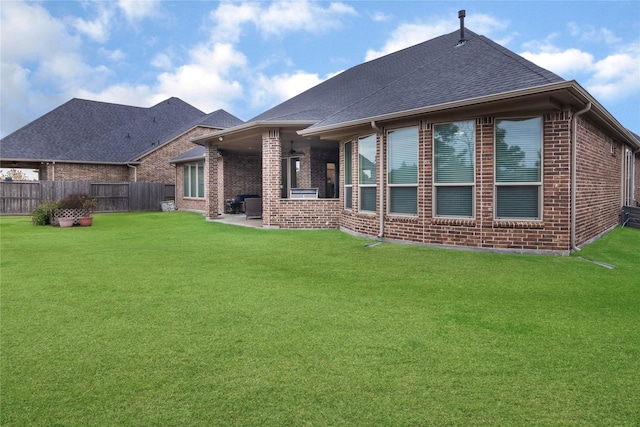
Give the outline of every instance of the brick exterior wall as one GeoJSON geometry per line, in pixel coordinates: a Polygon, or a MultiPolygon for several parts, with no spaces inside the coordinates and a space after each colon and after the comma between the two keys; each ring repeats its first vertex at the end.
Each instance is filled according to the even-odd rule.
{"type": "Polygon", "coordinates": [[[281,180],[281,153],[280,134],[278,129],[269,129],[262,133],[262,160],[263,164],[262,169],[263,225],[268,228],[280,226],[278,219],[279,202],[281,194],[280,190],[281,180]]]}
{"type": "MultiPolygon", "coordinates": [[[[571,128],[573,111],[565,110],[542,115],[543,129],[543,147],[541,220],[508,221],[494,219],[495,179],[495,118],[489,116],[475,117],[475,181],[474,218],[464,219],[434,217],[433,209],[433,123],[426,120],[404,121],[397,126],[419,126],[418,163],[418,214],[414,216],[384,214],[383,238],[392,241],[403,241],[424,244],[526,252],[568,254],[571,250],[571,128]]],[[[323,188],[326,180],[326,161],[337,162],[340,175],[340,199],[290,200],[280,198],[282,148],[278,129],[269,129],[262,134],[262,164],[245,156],[225,155],[224,197],[230,198],[259,184],[253,171],[262,169],[263,223],[266,228],[338,228],[361,235],[376,236],[380,233],[380,212],[387,212],[387,194],[384,198],[385,206],[377,206],[376,213],[358,212],[358,149],[357,138],[341,142],[339,151],[307,149],[301,159],[300,186],[323,188]],[[344,145],[352,141],[352,161],[353,209],[344,208],[344,145]]],[[[577,120],[577,161],[578,167],[576,244],[581,244],[600,235],[617,224],[621,202],[623,146],[580,116],[577,120]],[[612,155],[611,144],[616,147],[612,155]]],[[[386,130],[393,128],[389,125],[378,132],[377,161],[386,163],[386,130]]],[[[386,173],[378,175],[378,192],[387,190],[382,184],[386,173]]],[[[635,163],[636,182],[640,182],[640,160],[635,163]]],[[[376,203],[380,203],[379,192],[376,203]]]]}
{"type": "Polygon", "coordinates": [[[205,214],[208,219],[216,219],[221,212],[219,202],[221,195],[219,196],[220,175],[218,171],[219,159],[218,145],[209,143],[205,147],[205,183],[206,191],[205,214]]]}
{"type": "Polygon", "coordinates": [[[46,173],[46,179],[50,181],[84,181],[107,182],[124,182],[129,181],[130,168],[125,165],[82,164],[56,162],[55,164],[49,163],[42,166],[43,171],[40,173],[46,173]]]}
{"type": "MultiPolygon", "coordinates": [[[[503,221],[494,219],[494,117],[476,117],[476,133],[475,160],[476,164],[475,191],[475,217],[468,219],[438,218],[433,216],[432,124],[424,121],[405,125],[419,125],[418,216],[384,215],[384,227],[383,238],[395,241],[408,241],[432,245],[461,246],[501,250],[568,253],[570,244],[570,134],[571,112],[564,111],[544,116],[543,143],[543,215],[541,221],[503,221]]],[[[343,228],[359,234],[374,236],[380,234],[379,214],[358,213],[357,172],[358,168],[357,139],[353,139],[353,210],[343,210],[340,223],[343,228]]],[[[344,154],[340,153],[341,169],[344,170],[344,154]]],[[[385,190],[379,180],[378,191],[385,190]]],[[[377,136],[386,135],[386,128],[377,136]]],[[[382,212],[388,212],[385,204],[382,212]]]]}
{"type": "Polygon", "coordinates": [[[91,164],[67,163],[59,163],[42,165],[40,175],[48,180],[65,181],[132,182],[153,182],[176,183],[176,174],[175,167],[170,164],[170,160],[196,146],[188,139],[212,132],[211,128],[197,127],[167,143],[155,150],[140,158],[140,164],[135,166],[135,169],[126,165],[91,164]]]}
{"type": "Polygon", "coordinates": [[[230,199],[242,194],[251,194],[262,195],[262,158],[257,155],[248,156],[230,153],[223,153],[224,183],[224,199],[230,199]]]}
{"type": "Polygon", "coordinates": [[[618,224],[622,199],[624,150],[622,146],[595,126],[579,116],[577,123],[577,180],[576,227],[576,243],[579,245],[599,235],[618,224]],[[614,149],[612,154],[612,145],[614,149]]]}
{"type": "MultiPolygon", "coordinates": [[[[195,127],[195,128],[161,146],[155,150],[140,158],[140,165],[137,166],[137,181],[142,182],[155,182],[174,183],[176,175],[175,169],[169,162],[174,158],[196,147],[189,139],[213,132],[213,128],[195,127]]],[[[133,181],[133,171],[130,180],[133,181]]]]}

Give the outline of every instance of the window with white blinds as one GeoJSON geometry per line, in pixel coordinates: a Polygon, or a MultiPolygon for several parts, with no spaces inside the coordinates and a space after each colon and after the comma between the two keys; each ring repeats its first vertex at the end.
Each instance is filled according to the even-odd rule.
{"type": "Polygon", "coordinates": [[[475,123],[471,121],[456,122],[434,125],[434,159],[433,163],[434,183],[434,215],[440,217],[465,217],[470,218],[474,216],[475,154],[475,123]]]}
{"type": "Polygon", "coordinates": [[[184,197],[204,198],[204,161],[194,163],[188,163],[183,166],[183,189],[184,197]]]}
{"type": "Polygon", "coordinates": [[[352,209],[353,197],[353,179],[352,172],[352,142],[345,143],[344,149],[345,175],[344,179],[345,185],[345,209],[352,209]]]}
{"type": "Polygon", "coordinates": [[[532,118],[506,119],[496,120],[495,131],[495,219],[516,219],[537,220],[541,219],[542,165],[542,118],[537,116],[532,118]]]}
{"type": "Polygon", "coordinates": [[[387,145],[388,149],[387,168],[388,202],[388,210],[390,214],[394,214],[417,215],[418,161],[418,127],[410,127],[408,128],[399,129],[389,131],[387,135],[387,145]]]}
{"type": "Polygon", "coordinates": [[[359,210],[366,212],[376,212],[376,200],[377,190],[376,185],[377,181],[376,134],[365,137],[358,138],[358,152],[359,156],[358,160],[359,180],[358,184],[359,202],[359,210]]]}

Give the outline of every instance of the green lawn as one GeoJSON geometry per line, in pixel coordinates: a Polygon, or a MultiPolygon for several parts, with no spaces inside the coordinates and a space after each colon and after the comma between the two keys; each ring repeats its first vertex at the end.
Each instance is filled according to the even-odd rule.
{"type": "Polygon", "coordinates": [[[206,222],[201,215],[186,212],[95,215],[93,228],[33,227],[29,217],[1,217],[0,370],[0,425],[122,426],[165,425],[242,426],[595,425],[640,426],[640,229],[618,229],[571,257],[524,256],[447,250],[392,244],[365,247],[368,241],[336,231],[260,230],[206,222]],[[614,264],[617,269],[607,269],[577,256],[614,264]]]}

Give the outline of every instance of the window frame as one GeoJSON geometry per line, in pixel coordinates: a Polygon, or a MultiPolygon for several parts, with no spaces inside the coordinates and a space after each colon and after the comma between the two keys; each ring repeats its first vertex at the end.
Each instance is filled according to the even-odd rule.
{"type": "Polygon", "coordinates": [[[385,159],[386,161],[385,170],[386,198],[387,196],[386,210],[387,214],[397,216],[417,217],[419,209],[418,203],[419,187],[420,163],[419,159],[420,157],[419,151],[420,137],[420,126],[416,125],[406,126],[390,129],[386,133],[386,150],[387,148],[385,159]],[[393,132],[396,132],[410,129],[415,130],[415,134],[416,138],[415,143],[415,156],[416,174],[414,183],[390,183],[392,152],[390,136],[393,132]],[[415,188],[415,213],[399,212],[393,212],[391,204],[392,190],[401,188],[415,188]]]}
{"type": "Polygon", "coordinates": [[[205,164],[204,160],[186,163],[183,164],[183,197],[193,199],[204,199],[206,192],[205,164]],[[193,178],[195,178],[195,182],[193,182],[193,178]],[[194,191],[196,195],[193,195],[194,191]]]}
{"type": "Polygon", "coordinates": [[[345,174],[344,178],[345,186],[344,209],[347,210],[353,210],[353,145],[354,147],[353,141],[349,141],[344,144],[344,166],[345,174]],[[348,154],[349,163],[347,163],[347,156],[348,154]]]}
{"type": "Polygon", "coordinates": [[[475,119],[459,120],[436,123],[432,124],[432,196],[433,200],[432,207],[432,214],[434,218],[470,219],[472,220],[476,218],[476,192],[477,184],[476,180],[477,170],[476,160],[477,152],[477,128],[475,119]],[[436,173],[437,164],[436,135],[436,127],[440,125],[454,124],[464,122],[471,123],[473,130],[473,152],[472,159],[473,163],[472,168],[472,181],[466,182],[437,182],[436,173]],[[438,188],[457,187],[470,188],[471,192],[471,215],[462,215],[438,214],[438,188]]]}
{"type": "Polygon", "coordinates": [[[379,159],[377,135],[375,132],[358,138],[358,212],[369,214],[375,214],[377,210],[378,188],[378,166],[379,159]],[[362,167],[363,163],[361,160],[361,142],[369,138],[373,138],[373,146],[375,150],[375,166],[373,170],[375,178],[374,183],[368,184],[363,184],[362,175],[363,171],[362,167]],[[371,189],[371,188],[375,189],[375,206],[374,210],[362,209],[363,198],[362,197],[364,193],[363,189],[371,189]]]}
{"type": "Polygon", "coordinates": [[[498,221],[543,222],[544,190],[544,118],[540,115],[529,116],[503,117],[494,119],[494,132],[493,141],[494,145],[493,154],[493,182],[493,220],[498,221]],[[497,137],[498,125],[500,121],[512,121],[527,120],[529,119],[539,119],[540,123],[540,137],[539,142],[540,150],[539,181],[498,182],[498,168],[497,137]],[[537,215],[535,218],[529,217],[502,217],[498,216],[498,188],[501,187],[537,187],[537,196],[538,200],[537,215]]]}

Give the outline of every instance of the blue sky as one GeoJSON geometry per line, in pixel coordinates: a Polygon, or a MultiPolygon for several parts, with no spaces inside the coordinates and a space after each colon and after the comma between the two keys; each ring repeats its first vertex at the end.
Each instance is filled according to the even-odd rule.
{"type": "Polygon", "coordinates": [[[245,120],[350,67],[382,55],[459,29],[457,10],[466,9],[466,27],[493,40],[569,80],[574,78],[625,126],[640,135],[640,1],[314,1],[128,1],[0,1],[1,80],[1,136],[5,136],[74,97],[147,107],[174,95],[207,113],[222,108],[245,120]]]}

